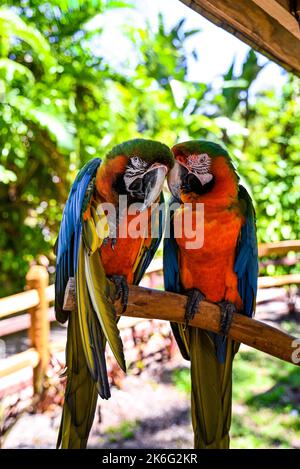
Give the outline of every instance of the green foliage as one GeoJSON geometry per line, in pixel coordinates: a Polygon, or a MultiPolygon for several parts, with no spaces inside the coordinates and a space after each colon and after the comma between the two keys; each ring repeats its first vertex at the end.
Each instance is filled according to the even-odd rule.
{"type": "MultiPolygon", "coordinates": [[[[231,448],[296,448],[300,448],[300,426],[299,422],[300,406],[300,397],[299,390],[300,378],[298,369],[293,365],[279,360],[252,349],[244,347],[235,357],[233,371],[233,413],[231,429],[231,448]]],[[[189,369],[174,369],[172,376],[172,381],[177,388],[190,395],[191,386],[189,369]]],[[[297,336],[300,327],[293,331],[297,336]]]]}
{"type": "Polygon", "coordinates": [[[256,78],[258,74],[263,67],[258,64],[257,56],[253,50],[250,50],[243,65],[240,75],[234,75],[235,62],[233,62],[229,70],[224,76],[224,83],[223,83],[221,96],[217,95],[216,103],[218,101],[220,105],[220,110],[222,114],[230,118],[235,111],[243,104],[245,105],[246,112],[249,112],[248,104],[249,94],[249,88],[256,78]]]}
{"type": "Polygon", "coordinates": [[[259,239],[269,242],[285,239],[299,239],[299,224],[300,178],[298,173],[300,142],[299,136],[300,128],[300,86],[299,79],[291,76],[279,99],[274,92],[268,92],[257,98],[253,111],[253,115],[248,124],[249,134],[245,141],[245,157],[241,163],[241,170],[249,182],[256,202],[258,223],[258,233],[259,239]]]}
{"type": "Polygon", "coordinates": [[[181,369],[175,369],[172,374],[172,381],[175,386],[176,387],[181,391],[182,391],[188,394],[191,392],[191,387],[190,372],[188,368],[183,368],[181,369]]]}
{"type": "MultiPolygon", "coordinates": [[[[299,387],[299,373],[295,365],[283,362],[253,350],[246,351],[242,350],[236,357],[234,361],[233,412],[233,418],[231,433],[232,448],[300,448],[300,435],[299,416],[300,410],[299,387]]],[[[299,328],[293,332],[299,334],[299,328]]]]}
{"type": "Polygon", "coordinates": [[[187,30],[183,19],[168,31],[160,14],[157,31],[148,24],[124,25],[124,33],[131,44],[132,58],[115,69],[100,55],[95,45],[101,36],[102,29],[95,20],[109,11],[131,6],[125,1],[101,0],[65,0],[55,1],[21,0],[8,0],[0,9],[0,221],[0,296],[22,290],[28,265],[35,260],[48,264],[53,273],[54,258],[52,248],[56,238],[63,206],[78,168],[91,158],[104,155],[113,145],[135,137],[157,139],[170,146],[179,141],[204,138],[227,146],[243,179],[251,189],[256,202],[259,241],[272,241],[299,237],[297,214],[299,203],[299,177],[296,172],[300,144],[298,139],[300,122],[299,80],[291,77],[280,97],[271,91],[261,93],[250,100],[251,87],[261,69],[256,54],[251,50],[246,57],[241,73],[237,75],[233,64],[225,75],[220,89],[212,89],[211,85],[187,80],[188,66],[186,42],[197,30],[187,30]],[[88,27],[92,19],[96,26],[88,27]]]}
{"type": "Polygon", "coordinates": [[[138,426],[138,422],[126,421],[125,419],[119,426],[115,427],[111,427],[106,430],[106,434],[109,442],[113,443],[117,442],[121,440],[129,440],[134,438],[135,432],[137,430],[138,426]]]}

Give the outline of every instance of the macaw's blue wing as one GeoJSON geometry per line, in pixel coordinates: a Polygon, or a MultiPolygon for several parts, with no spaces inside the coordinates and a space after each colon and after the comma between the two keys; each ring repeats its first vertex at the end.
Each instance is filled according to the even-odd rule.
{"type": "Polygon", "coordinates": [[[242,228],[237,249],[237,254],[234,269],[238,277],[238,287],[239,293],[243,302],[244,310],[244,314],[250,317],[254,314],[256,301],[258,272],[258,254],[255,219],[255,213],[251,198],[245,188],[240,185],[239,188],[239,199],[243,209],[244,209],[245,222],[242,228]]]}
{"type": "Polygon", "coordinates": [[[101,161],[98,157],[87,163],[79,172],[72,186],[64,211],[57,242],[56,255],[57,255],[56,264],[55,295],[55,307],[56,317],[58,321],[64,323],[68,318],[68,312],[63,310],[63,305],[65,289],[69,278],[75,276],[78,257],[80,237],[82,226],[82,214],[88,202],[87,197],[88,187],[94,178],[101,161]]]}
{"type": "Polygon", "coordinates": [[[151,262],[158,248],[161,241],[164,227],[165,219],[165,214],[163,210],[159,208],[164,207],[164,197],[162,192],[160,198],[160,207],[159,206],[153,209],[152,214],[152,222],[151,227],[154,228],[155,233],[149,233],[151,237],[149,246],[145,243],[142,247],[138,262],[134,274],[134,284],[138,285],[140,282],[151,262]]]}
{"type": "Polygon", "coordinates": [[[101,218],[98,209],[97,192],[95,186],[96,173],[101,161],[96,158],[87,164],[79,173],[73,185],[64,211],[57,244],[56,293],[56,302],[55,307],[57,319],[62,322],[69,318],[66,351],[66,370],[67,382],[61,423],[58,437],[57,446],[64,448],[85,448],[94,416],[98,394],[105,399],[110,398],[110,391],[105,358],[106,341],[109,345],[121,368],[125,371],[125,362],[122,343],[116,321],[116,316],[112,299],[114,292],[113,284],[108,281],[99,254],[99,249],[105,237],[105,233],[96,229],[101,218]],[[70,276],[76,281],[76,296],[77,310],[72,312],[64,311],[63,306],[65,289],[70,276]],[[85,212],[88,217],[82,217],[85,212]]]}
{"type": "MultiPolygon", "coordinates": [[[[169,291],[177,293],[181,293],[183,289],[180,282],[180,277],[178,257],[178,246],[174,234],[174,212],[170,213],[169,210],[168,215],[167,226],[169,227],[169,231],[166,235],[164,241],[163,259],[164,273],[164,284],[166,291],[169,291]]],[[[182,355],[186,360],[190,360],[189,341],[189,328],[185,328],[179,324],[171,322],[172,331],[182,355]]],[[[171,207],[176,201],[172,199],[169,206],[171,207]]]]}
{"type": "MultiPolygon", "coordinates": [[[[164,271],[164,285],[166,290],[168,291],[180,293],[182,290],[180,283],[180,279],[178,257],[178,246],[174,236],[174,224],[173,220],[174,214],[173,212],[171,215],[169,211],[168,216],[167,226],[169,226],[169,231],[166,235],[164,241],[163,261],[164,271]]],[[[173,201],[171,201],[170,206],[172,205],[173,201]]]]}

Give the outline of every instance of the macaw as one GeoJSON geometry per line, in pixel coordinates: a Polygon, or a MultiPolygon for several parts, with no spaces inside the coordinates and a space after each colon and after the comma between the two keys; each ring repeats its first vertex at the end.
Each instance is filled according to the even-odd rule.
{"type": "Polygon", "coordinates": [[[173,155],[167,146],[158,142],[144,139],[134,139],[116,146],[109,152],[103,161],[98,158],[92,159],[79,172],[73,184],[64,210],[56,248],[57,255],[55,288],[56,298],[55,303],[56,319],[63,323],[68,319],[68,326],[66,352],[66,374],[67,379],[64,404],[57,446],[64,448],[85,448],[95,412],[98,394],[104,399],[109,399],[110,393],[105,357],[105,346],[107,341],[120,367],[125,371],[125,362],[122,343],[119,333],[114,305],[114,300],[119,297],[125,309],[128,297],[128,284],[138,284],[156,251],[162,235],[162,224],[163,218],[161,210],[151,210],[154,202],[163,202],[162,186],[167,173],[174,163],[173,155]],[[145,230],[137,235],[130,237],[130,233],[120,236],[139,213],[146,214],[146,225],[153,219],[157,229],[153,237],[145,230]],[[64,299],[66,287],[70,278],[75,278],[77,311],[64,311],[64,299]],[[135,203],[139,203],[139,212],[129,212],[130,207],[135,203]],[[125,196],[125,206],[121,210],[120,198],[125,196]],[[115,209],[115,219],[109,212],[110,207],[115,209]]]}
{"type": "Polygon", "coordinates": [[[257,288],[258,265],[255,214],[251,199],[245,188],[239,184],[239,179],[227,151],[218,144],[202,140],[196,140],[177,144],[172,149],[175,159],[175,164],[168,176],[168,184],[173,197],[171,203],[177,201],[177,209],[170,215],[171,223],[170,236],[164,240],[164,272],[165,290],[187,294],[185,315],[186,325],[171,324],[173,332],[183,357],[191,362],[191,409],[194,434],[194,445],[196,449],[208,448],[229,448],[229,434],[231,419],[232,361],[240,345],[227,337],[232,315],[238,312],[250,317],[254,314],[257,288]],[[208,301],[218,303],[221,309],[220,335],[189,326],[189,322],[197,312],[200,302],[204,299],[208,301]],[[183,223],[183,212],[187,203],[191,204],[194,231],[203,229],[203,244],[192,250],[189,243],[192,233],[183,231],[177,237],[175,228],[183,223]],[[202,225],[195,226],[196,203],[203,204],[204,210],[202,225]]]}

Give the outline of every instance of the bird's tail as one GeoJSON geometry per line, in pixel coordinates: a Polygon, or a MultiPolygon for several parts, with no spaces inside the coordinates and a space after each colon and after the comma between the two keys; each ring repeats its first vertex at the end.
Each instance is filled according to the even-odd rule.
{"type": "Polygon", "coordinates": [[[232,384],[232,363],[234,355],[238,348],[238,344],[227,338],[227,343],[225,359],[224,363],[220,363],[216,354],[216,349],[212,334],[199,328],[189,327],[185,330],[181,325],[175,324],[171,324],[177,342],[184,358],[191,360],[191,406],[192,422],[194,433],[194,445],[195,449],[222,449],[229,448],[230,439],[229,434],[231,418],[232,384]]]}
{"type": "Polygon", "coordinates": [[[106,399],[110,398],[110,391],[105,356],[106,341],[110,344],[112,350],[121,367],[125,371],[125,362],[122,343],[117,325],[112,299],[113,290],[107,279],[97,251],[89,254],[84,244],[80,241],[76,277],[76,288],[77,310],[69,313],[68,333],[66,351],[67,381],[63,411],[57,446],[63,448],[85,448],[94,417],[98,393],[101,398],[106,399]]]}
{"type": "Polygon", "coordinates": [[[226,354],[224,363],[220,363],[216,355],[215,345],[212,337],[208,332],[195,328],[189,328],[189,342],[191,366],[191,381],[192,385],[191,396],[191,403],[192,421],[194,432],[194,445],[195,449],[228,449],[230,440],[229,433],[231,421],[232,393],[232,363],[236,347],[234,342],[228,338],[227,343],[226,354]]]}
{"type": "Polygon", "coordinates": [[[70,315],[68,328],[67,355],[67,380],[64,405],[57,443],[57,448],[68,449],[82,449],[86,447],[89,433],[93,422],[96,406],[98,393],[96,384],[92,379],[88,368],[86,362],[80,334],[78,317],[75,313],[70,315]]]}

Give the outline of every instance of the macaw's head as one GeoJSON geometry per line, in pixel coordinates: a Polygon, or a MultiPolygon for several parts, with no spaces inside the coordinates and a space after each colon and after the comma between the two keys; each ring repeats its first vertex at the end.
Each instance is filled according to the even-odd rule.
{"type": "Polygon", "coordinates": [[[229,198],[236,197],[238,188],[238,177],[235,171],[227,151],[219,145],[214,143],[201,140],[194,140],[175,145],[172,149],[175,159],[175,164],[168,176],[168,184],[171,192],[178,201],[185,202],[199,201],[200,202],[215,202],[218,200],[223,202],[229,198]]]}
{"type": "Polygon", "coordinates": [[[141,210],[144,210],[157,200],[161,192],[166,174],[174,166],[174,158],[169,148],[165,145],[153,140],[137,139],[133,139],[120,144],[116,146],[108,153],[97,174],[96,181],[98,192],[104,197],[106,201],[116,204],[120,195],[127,195],[129,203],[137,202],[142,203],[141,210]]]}

